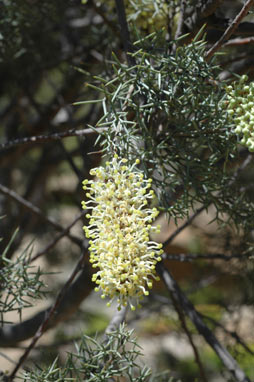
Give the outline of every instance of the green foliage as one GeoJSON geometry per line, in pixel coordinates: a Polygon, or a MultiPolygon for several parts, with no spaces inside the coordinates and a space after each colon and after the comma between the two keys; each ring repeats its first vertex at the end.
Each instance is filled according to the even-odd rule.
{"type": "Polygon", "coordinates": [[[229,212],[229,221],[245,226],[247,230],[251,227],[253,203],[235,186],[228,187],[233,173],[229,166],[232,161],[237,159],[236,137],[227,118],[223,103],[225,88],[223,82],[218,82],[218,67],[213,62],[207,63],[204,58],[205,42],[197,39],[188,45],[177,47],[175,52],[171,53],[173,44],[162,43],[159,35],[153,35],[135,43],[137,50],[133,55],[137,63],[132,68],[120,62],[114,54],[113,75],[108,79],[95,77],[99,82],[97,87],[104,95],[103,103],[104,115],[97,123],[96,127],[108,127],[104,135],[103,146],[106,153],[110,155],[116,152],[125,157],[140,158],[142,169],[148,177],[153,178],[161,210],[168,212],[170,217],[177,219],[188,216],[190,210],[197,202],[207,206],[214,202],[219,220],[220,213],[229,212]]]}
{"type": "MultiPolygon", "coordinates": [[[[76,345],[76,352],[68,354],[64,367],[59,367],[57,359],[47,368],[38,368],[24,373],[24,381],[36,382],[63,381],[81,381],[85,380],[91,382],[97,382],[115,380],[123,377],[125,381],[134,382],[145,382],[154,381],[154,377],[151,377],[151,370],[146,367],[142,367],[140,361],[142,354],[136,340],[133,336],[133,331],[128,331],[123,325],[116,331],[111,333],[103,343],[93,338],[84,335],[80,343],[76,345]]],[[[166,377],[158,375],[156,379],[157,382],[164,381],[166,377]]]]}
{"type": "Polygon", "coordinates": [[[33,266],[29,264],[31,259],[32,249],[31,245],[27,246],[16,259],[10,259],[7,257],[8,251],[15,238],[17,231],[17,229],[1,257],[0,282],[1,289],[0,292],[0,307],[1,321],[3,324],[3,314],[12,311],[18,311],[21,317],[22,309],[33,306],[34,299],[40,299],[45,296],[46,287],[40,277],[45,273],[38,268],[33,272],[33,266]]]}
{"type": "Polygon", "coordinates": [[[24,76],[28,80],[35,74],[37,68],[37,74],[39,68],[47,63],[48,67],[55,63],[56,58],[60,52],[61,48],[58,34],[52,34],[53,30],[62,20],[64,16],[64,12],[68,6],[68,2],[64,3],[58,0],[53,2],[45,0],[39,3],[33,2],[32,7],[30,1],[14,0],[3,0],[1,7],[2,15],[0,23],[1,34],[0,37],[0,65],[4,65],[5,70],[16,70],[16,76],[20,81],[24,81],[24,76]],[[24,67],[21,74],[17,69],[21,64],[24,67]],[[53,50],[56,55],[51,55],[53,50]],[[34,54],[31,56],[31,51],[34,54]]]}

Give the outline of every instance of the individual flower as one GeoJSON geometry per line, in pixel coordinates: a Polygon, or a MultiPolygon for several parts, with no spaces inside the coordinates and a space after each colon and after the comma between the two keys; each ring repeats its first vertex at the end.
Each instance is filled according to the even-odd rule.
{"type": "Polygon", "coordinates": [[[109,306],[116,296],[119,310],[123,306],[130,304],[132,311],[143,296],[149,294],[147,288],[152,288],[153,283],[152,279],[159,279],[156,275],[155,266],[157,262],[161,260],[162,245],[149,239],[149,232],[159,232],[161,228],[150,225],[159,213],[157,209],[149,207],[148,202],[154,198],[154,192],[151,188],[152,179],[145,180],[142,172],[134,168],[139,163],[138,159],[133,165],[129,165],[127,159],[120,159],[116,154],[111,162],[106,162],[106,167],[99,167],[91,170],[89,174],[96,176],[94,180],[83,180],[83,187],[87,192],[88,202],[82,202],[83,209],[91,209],[91,214],[86,215],[89,220],[89,226],[83,227],[86,235],[89,240],[90,261],[93,267],[99,269],[93,276],[92,280],[97,284],[96,291],[102,290],[101,298],[110,297],[109,306]]]}
{"type": "Polygon", "coordinates": [[[235,83],[233,87],[232,85],[226,87],[227,95],[227,99],[226,103],[227,107],[227,112],[231,121],[236,124],[235,133],[241,136],[240,143],[248,148],[250,152],[254,152],[254,82],[247,84],[246,82],[248,78],[247,75],[243,75],[238,83],[235,83]]]}

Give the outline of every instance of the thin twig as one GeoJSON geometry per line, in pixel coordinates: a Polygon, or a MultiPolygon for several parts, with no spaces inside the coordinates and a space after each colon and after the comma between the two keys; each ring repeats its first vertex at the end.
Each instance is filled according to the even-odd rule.
{"type": "Polygon", "coordinates": [[[218,260],[229,261],[233,259],[240,259],[242,260],[249,257],[249,255],[237,254],[230,255],[218,254],[206,254],[202,255],[198,254],[189,254],[183,253],[175,254],[169,253],[171,254],[165,254],[165,259],[171,260],[175,261],[186,262],[194,261],[199,259],[204,260],[218,260]]]}
{"type": "MultiPolygon", "coordinates": [[[[163,244],[164,249],[174,240],[176,236],[182,232],[185,228],[189,226],[192,222],[198,215],[209,207],[212,203],[211,201],[210,203],[201,207],[184,223],[173,232],[169,237],[163,244]]],[[[230,179],[228,187],[231,187],[234,183],[238,177],[241,172],[250,164],[253,158],[253,154],[249,154],[243,162],[235,171],[230,179]]]]}
{"type": "Polygon", "coordinates": [[[174,279],[171,274],[166,268],[162,262],[157,263],[157,270],[168,290],[172,294],[183,310],[193,323],[198,331],[205,339],[207,343],[211,346],[223,363],[226,368],[231,372],[237,382],[250,382],[249,378],[245,374],[236,361],[225,348],[221,345],[217,339],[211,331],[206,325],[202,319],[200,314],[196,311],[193,305],[182,291],[174,279]]]}
{"type": "Polygon", "coordinates": [[[233,175],[228,185],[228,187],[232,186],[242,171],[251,163],[253,159],[253,155],[251,154],[249,154],[243,162],[236,170],[233,175]]]}
{"type": "Polygon", "coordinates": [[[80,220],[82,216],[86,213],[86,211],[82,211],[64,230],[58,235],[44,248],[31,258],[29,262],[30,263],[36,260],[41,256],[45,254],[55,246],[59,240],[67,235],[72,227],[76,224],[78,220],[80,220]]]}
{"type": "Polygon", "coordinates": [[[198,209],[197,210],[189,219],[174,231],[172,235],[163,243],[163,247],[164,249],[174,240],[176,236],[182,232],[186,227],[190,225],[193,220],[203,211],[207,208],[207,206],[203,206],[198,209]]]}
{"type": "Polygon", "coordinates": [[[206,0],[205,2],[201,1],[202,6],[201,7],[200,11],[199,18],[205,18],[215,13],[216,9],[220,6],[223,1],[224,0],[206,0]]]}
{"type": "MultiPolygon", "coordinates": [[[[47,217],[39,208],[32,203],[28,201],[14,191],[1,184],[0,185],[0,192],[14,200],[42,219],[59,231],[64,231],[65,229],[58,223],[53,219],[51,217],[47,217]]],[[[79,238],[67,232],[66,235],[67,236],[75,243],[79,246],[82,246],[82,240],[79,238]]]]}
{"type": "MultiPolygon", "coordinates": [[[[77,310],[80,305],[93,289],[94,288],[94,284],[91,279],[91,267],[84,267],[84,269],[72,284],[65,295],[57,309],[48,326],[47,325],[47,330],[54,327],[59,323],[68,320],[77,310]]],[[[17,343],[24,341],[34,336],[41,324],[42,324],[51,308],[51,305],[47,308],[42,310],[26,320],[16,324],[8,325],[3,325],[0,329],[0,347],[6,347],[17,346],[17,343]]]]}
{"type": "Polygon", "coordinates": [[[120,28],[120,32],[122,41],[126,55],[127,61],[130,67],[135,65],[135,58],[129,54],[127,53],[131,53],[134,51],[133,46],[131,42],[128,26],[126,17],[125,8],[123,0],[115,0],[116,7],[118,18],[120,28]]]}
{"type": "Polygon", "coordinates": [[[111,320],[105,331],[105,339],[107,339],[111,332],[117,330],[121,323],[123,323],[125,319],[127,312],[128,307],[122,307],[121,309],[116,311],[111,320]]]}
{"type": "Polygon", "coordinates": [[[250,44],[254,43],[254,37],[248,37],[246,38],[238,38],[232,39],[228,41],[224,44],[223,43],[223,47],[232,46],[238,46],[243,45],[250,44]]]}
{"type": "Polygon", "coordinates": [[[105,14],[106,12],[101,9],[101,6],[97,6],[96,3],[96,1],[91,0],[87,3],[92,6],[92,7],[95,11],[103,20],[106,26],[107,24],[113,32],[113,33],[117,35],[119,34],[117,28],[116,29],[116,24],[108,18],[105,14]]]}
{"type": "Polygon", "coordinates": [[[189,340],[189,342],[191,346],[192,347],[196,362],[199,368],[200,372],[201,379],[205,382],[207,382],[208,381],[206,377],[205,373],[199,354],[195,344],[192,337],[191,333],[188,328],[185,318],[185,316],[174,295],[171,292],[171,297],[176,311],[177,311],[178,316],[181,323],[181,325],[189,340]]]}
{"type": "Polygon", "coordinates": [[[79,181],[83,180],[82,179],[82,173],[78,167],[75,163],[73,159],[71,154],[67,150],[64,145],[62,141],[63,140],[59,141],[58,142],[58,143],[65,157],[71,168],[76,175],[79,181]]]}
{"type": "MultiPolygon", "coordinates": [[[[11,358],[6,354],[2,352],[0,352],[0,357],[2,357],[6,359],[8,361],[14,365],[18,364],[16,363],[18,362],[13,361],[13,359],[11,358]]],[[[0,372],[0,376],[1,376],[1,370],[0,372]]],[[[0,377],[0,380],[2,382],[1,379],[0,377]]]]}
{"type": "Polygon", "coordinates": [[[240,12],[235,18],[229,26],[221,37],[209,50],[206,54],[205,59],[206,57],[206,60],[210,59],[213,54],[219,49],[226,40],[228,40],[237,28],[241,21],[247,14],[249,10],[254,3],[254,0],[247,0],[247,1],[243,6],[240,12]]]}
{"type": "Polygon", "coordinates": [[[186,0],[181,0],[180,8],[179,17],[177,25],[177,29],[175,35],[175,39],[179,38],[182,35],[183,31],[185,15],[186,4],[186,0]]]}
{"type": "Polygon", "coordinates": [[[44,320],[38,329],[33,338],[30,344],[23,354],[20,358],[16,366],[10,375],[8,380],[12,381],[19,369],[27,358],[32,349],[33,349],[37,342],[46,330],[48,326],[50,321],[54,315],[61,301],[65,295],[71,284],[79,272],[81,271],[84,266],[84,259],[86,252],[84,249],[83,252],[78,263],[67,281],[59,293],[54,304],[48,312],[44,320]]]}
{"type": "Polygon", "coordinates": [[[188,39],[194,35],[200,28],[200,22],[202,22],[202,24],[207,23],[208,19],[207,18],[214,13],[215,13],[216,10],[220,5],[223,0],[207,0],[205,1],[199,1],[197,6],[194,2],[193,6],[189,7],[186,12],[186,14],[185,23],[191,33],[187,38],[188,39]]]}
{"type": "Polygon", "coordinates": [[[76,129],[72,129],[64,132],[45,135],[41,135],[28,137],[17,139],[1,144],[0,147],[1,150],[5,150],[18,145],[33,144],[37,144],[47,142],[49,141],[60,140],[64,138],[75,136],[83,136],[90,135],[98,133],[98,134],[108,129],[103,127],[102,128],[98,128],[94,129],[90,128],[77,130],[76,129]]]}
{"type": "Polygon", "coordinates": [[[246,345],[243,341],[238,335],[236,332],[231,331],[227,329],[220,323],[211,317],[205,315],[200,313],[203,318],[204,319],[208,320],[213,323],[216,327],[220,327],[224,332],[228,334],[233,338],[247,351],[252,355],[254,355],[254,351],[251,350],[248,345],[246,345]]]}

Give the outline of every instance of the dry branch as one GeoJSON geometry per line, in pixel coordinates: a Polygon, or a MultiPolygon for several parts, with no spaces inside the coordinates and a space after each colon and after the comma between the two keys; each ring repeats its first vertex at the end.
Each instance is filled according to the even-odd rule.
{"type": "Polygon", "coordinates": [[[188,299],[182,291],[170,273],[160,261],[157,266],[157,270],[163,281],[166,287],[176,301],[195,326],[198,332],[203,336],[206,341],[212,348],[216,353],[223,363],[226,369],[230,371],[237,382],[250,382],[249,378],[245,374],[236,361],[224,347],[217,339],[211,331],[206,325],[202,319],[201,315],[197,312],[193,305],[188,299]]]}

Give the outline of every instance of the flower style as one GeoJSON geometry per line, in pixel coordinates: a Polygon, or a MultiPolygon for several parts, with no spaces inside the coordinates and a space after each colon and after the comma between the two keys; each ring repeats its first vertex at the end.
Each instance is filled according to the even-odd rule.
{"type": "Polygon", "coordinates": [[[150,190],[152,179],[145,180],[142,172],[133,168],[139,163],[138,158],[133,165],[129,166],[127,159],[120,159],[116,154],[111,162],[106,162],[106,168],[100,167],[91,170],[90,174],[96,176],[95,181],[83,180],[83,187],[87,191],[88,202],[82,202],[83,209],[91,209],[92,213],[85,216],[89,219],[89,226],[83,228],[89,241],[90,261],[94,268],[99,268],[98,272],[94,274],[92,280],[97,284],[96,291],[102,290],[101,298],[110,297],[108,307],[117,296],[118,309],[129,304],[134,311],[136,305],[140,306],[138,302],[142,299],[143,295],[148,295],[147,287],[152,288],[152,279],[158,280],[155,270],[156,263],[161,260],[162,244],[149,240],[149,232],[160,232],[160,226],[152,227],[151,224],[159,212],[156,208],[148,207],[148,201],[154,198],[154,191],[150,190]],[[135,299],[135,305],[131,302],[135,299]]]}
{"type": "Polygon", "coordinates": [[[242,136],[240,143],[248,148],[250,152],[254,152],[254,83],[246,84],[248,77],[247,75],[243,75],[240,79],[240,81],[233,86],[229,85],[226,89],[227,93],[227,100],[226,102],[228,110],[227,110],[230,120],[236,124],[235,133],[242,136]]]}

